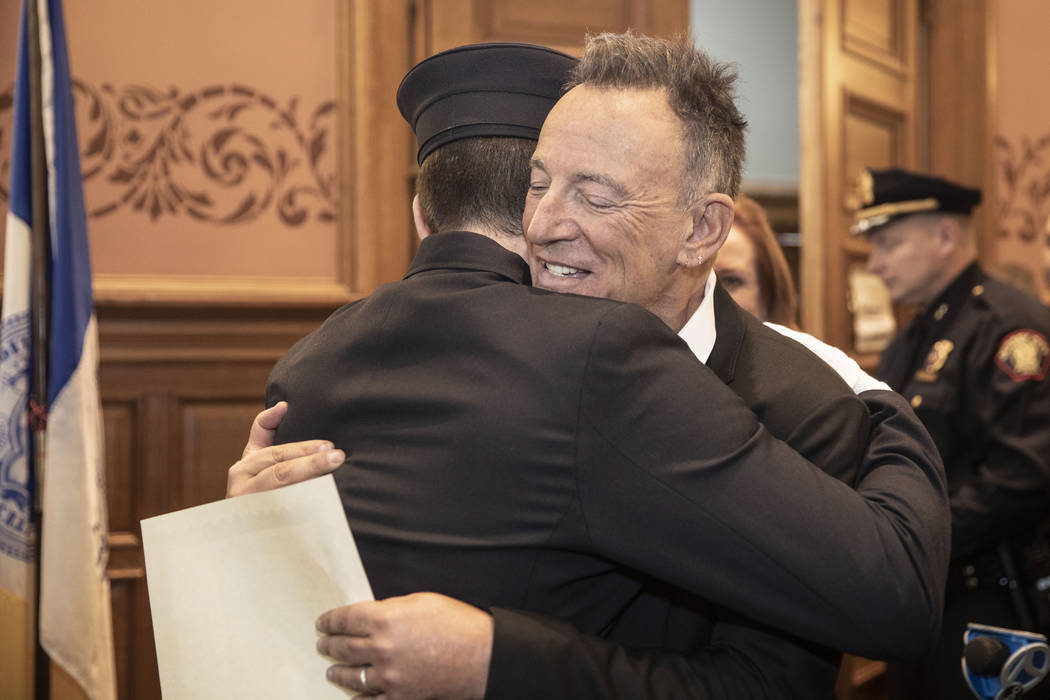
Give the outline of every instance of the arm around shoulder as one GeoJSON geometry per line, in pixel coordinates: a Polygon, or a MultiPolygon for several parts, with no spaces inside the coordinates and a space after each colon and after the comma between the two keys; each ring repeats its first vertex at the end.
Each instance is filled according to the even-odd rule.
{"type": "Polygon", "coordinates": [[[578,477],[580,500],[593,546],[602,554],[736,611],[821,644],[875,658],[921,657],[937,629],[947,564],[948,510],[943,467],[929,436],[904,401],[891,392],[866,392],[862,395],[873,417],[872,441],[860,467],[856,491],[827,475],[764,430],[750,410],[679,342],[662,337],[659,324],[626,310],[609,315],[597,332],[582,392],[578,477]]]}

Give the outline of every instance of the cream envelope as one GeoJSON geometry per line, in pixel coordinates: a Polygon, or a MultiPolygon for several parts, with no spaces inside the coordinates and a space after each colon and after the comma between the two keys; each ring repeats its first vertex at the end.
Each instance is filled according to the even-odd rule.
{"type": "Polygon", "coordinates": [[[331,475],[263,493],[242,496],[141,520],[148,588],[163,697],[167,700],[250,698],[346,698],[348,694],[325,680],[325,671],[330,662],[316,652],[315,618],[329,609],[373,597],[331,475]]]}

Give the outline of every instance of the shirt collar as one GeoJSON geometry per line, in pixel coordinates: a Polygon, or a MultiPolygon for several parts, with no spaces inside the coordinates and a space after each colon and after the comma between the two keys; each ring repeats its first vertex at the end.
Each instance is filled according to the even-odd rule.
{"type": "Polygon", "coordinates": [[[983,281],[984,274],[976,260],[966,268],[939,294],[937,298],[917,314],[917,318],[923,318],[925,322],[930,323],[940,322],[954,315],[954,312],[975,294],[974,288],[983,281]]]}
{"type": "Polygon", "coordinates": [[[700,361],[706,363],[709,358],[716,340],[715,312],[714,308],[713,295],[716,279],[713,270],[709,275],[705,285],[703,298],[698,308],[679,332],[679,336],[687,343],[691,350],[700,361]]]}
{"type": "Polygon", "coordinates": [[[477,233],[461,231],[449,231],[430,235],[421,241],[419,248],[404,277],[408,278],[420,273],[433,270],[446,271],[452,269],[493,272],[519,284],[532,284],[528,266],[520,255],[508,250],[492,239],[477,233]]]}

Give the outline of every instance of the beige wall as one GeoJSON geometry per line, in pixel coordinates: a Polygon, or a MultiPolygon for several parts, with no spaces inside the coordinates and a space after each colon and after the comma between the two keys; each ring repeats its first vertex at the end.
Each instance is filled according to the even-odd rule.
{"type": "Polygon", "coordinates": [[[999,227],[996,251],[999,271],[1019,285],[1039,294],[1045,303],[1050,304],[1050,229],[1046,228],[1050,214],[1050,46],[1047,41],[1050,24],[1050,4],[1043,0],[1011,0],[997,2],[997,149],[997,205],[999,227]]]}
{"type": "MultiPolygon", "coordinates": [[[[142,518],[223,497],[226,469],[241,449],[253,415],[262,407],[266,375],[280,354],[352,293],[350,263],[360,264],[365,282],[372,238],[346,239],[346,196],[341,204],[336,173],[349,162],[336,134],[338,121],[349,124],[356,113],[341,86],[351,65],[347,0],[65,0],[101,345],[100,384],[105,424],[110,535],[110,574],[119,698],[160,698],[138,523],[142,518]]],[[[0,216],[5,217],[11,146],[11,104],[20,0],[0,0],[0,216]]],[[[0,629],[24,627],[27,614],[11,605],[0,608],[0,629]]],[[[53,699],[79,697],[68,680],[57,674],[52,682],[53,699]]],[[[355,127],[349,133],[363,132],[398,161],[400,153],[371,128],[355,127]]],[[[0,665],[0,697],[9,697],[4,664],[12,664],[13,652],[5,648],[0,665]]],[[[398,274],[404,269],[407,245],[393,246],[398,274]]],[[[367,38],[352,43],[370,56],[374,49],[367,38]]],[[[392,68],[400,79],[408,55],[392,68]]],[[[407,186],[397,194],[407,209],[407,186]]],[[[392,101],[393,89],[384,83],[383,93],[392,101]]],[[[407,133],[403,161],[408,164],[407,133]]]]}
{"type": "MultiPolygon", "coordinates": [[[[176,3],[156,0],[65,2],[69,50],[74,81],[93,262],[99,296],[104,302],[108,289],[121,287],[132,301],[138,283],[142,297],[179,281],[221,280],[235,287],[281,277],[292,282],[336,282],[340,277],[335,119],[336,81],[336,0],[181,0],[176,3]]],[[[0,94],[10,90],[19,0],[0,0],[0,94]]],[[[0,96],[1,162],[9,158],[10,109],[0,96]]]]}

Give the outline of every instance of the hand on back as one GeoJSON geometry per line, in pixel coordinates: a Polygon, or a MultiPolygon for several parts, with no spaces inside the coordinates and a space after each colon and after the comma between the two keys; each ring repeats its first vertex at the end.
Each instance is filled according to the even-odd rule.
{"type": "Polygon", "coordinates": [[[231,466],[228,472],[227,497],[269,490],[303,481],[332,472],[346,460],[345,451],[337,449],[328,440],[311,440],[277,445],[273,442],[276,429],[288,411],[288,404],[282,401],[258,414],[252,424],[249,437],[240,460],[231,466]]]}

